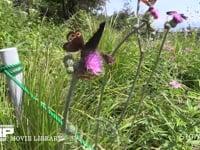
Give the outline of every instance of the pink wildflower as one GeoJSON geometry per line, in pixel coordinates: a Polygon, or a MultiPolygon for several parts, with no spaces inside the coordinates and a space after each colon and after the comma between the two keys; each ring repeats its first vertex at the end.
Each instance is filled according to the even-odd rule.
{"type": "Polygon", "coordinates": [[[171,45],[167,45],[166,48],[168,51],[173,51],[174,49],[171,45]]]}
{"type": "Polygon", "coordinates": [[[172,15],[174,21],[175,19],[176,23],[180,23],[184,21],[182,20],[186,20],[187,18],[184,14],[180,14],[175,11],[171,11],[167,12],[168,15],[172,15]]]}
{"type": "Polygon", "coordinates": [[[102,71],[102,64],[103,66],[102,62],[103,64],[100,54],[96,51],[92,51],[94,52],[90,52],[86,57],[85,55],[84,61],[85,67],[87,70],[88,71],[95,75],[99,75],[102,71]]]}
{"type": "Polygon", "coordinates": [[[173,18],[177,23],[181,23],[183,20],[182,16],[179,14],[175,12],[176,13],[173,13],[171,14],[173,18]]]}
{"type": "Polygon", "coordinates": [[[154,18],[154,19],[158,19],[159,17],[159,11],[156,9],[152,7],[149,9],[149,11],[154,18]]]}
{"type": "Polygon", "coordinates": [[[170,82],[170,85],[174,88],[181,88],[181,84],[174,80],[170,82]]]}
{"type": "Polygon", "coordinates": [[[173,18],[169,21],[165,23],[165,28],[168,29],[172,27],[174,27],[172,28],[176,27],[176,25],[182,22],[184,22],[182,21],[187,19],[187,18],[184,14],[180,14],[175,11],[171,11],[167,12],[167,15],[171,15],[173,18]]]}

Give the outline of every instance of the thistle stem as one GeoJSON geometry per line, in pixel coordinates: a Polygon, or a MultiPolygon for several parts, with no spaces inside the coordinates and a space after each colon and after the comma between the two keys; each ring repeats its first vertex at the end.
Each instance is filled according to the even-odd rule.
{"type": "MultiPolygon", "coordinates": [[[[145,96],[147,88],[153,76],[153,75],[156,71],[156,69],[158,65],[160,58],[161,54],[165,41],[166,41],[169,30],[170,29],[166,29],[162,42],[160,47],[156,58],[154,64],[152,68],[151,74],[149,76],[145,85],[142,89],[142,94],[139,100],[139,103],[134,114],[136,114],[133,117],[132,122],[130,127],[131,127],[128,134],[129,136],[130,137],[133,126],[138,113],[140,109],[142,103],[146,95],[145,96]]],[[[127,145],[126,143],[125,150],[127,146],[127,145]]]]}
{"type": "Polygon", "coordinates": [[[130,33],[125,36],[123,40],[119,43],[113,51],[112,50],[111,56],[114,56],[123,43],[134,33],[140,29],[145,26],[145,23],[143,23],[141,24],[137,27],[133,29],[130,33]]]}
{"type": "Polygon", "coordinates": [[[98,144],[99,129],[99,120],[101,109],[101,107],[103,99],[103,95],[105,90],[107,79],[107,71],[104,76],[103,83],[103,84],[101,88],[100,98],[98,103],[97,112],[97,119],[96,126],[96,130],[95,134],[96,132],[95,143],[95,150],[97,150],[98,144]]]}
{"type": "Polygon", "coordinates": [[[121,114],[120,118],[117,124],[117,128],[118,128],[124,117],[127,110],[129,104],[132,97],[132,95],[135,89],[136,82],[139,76],[141,68],[142,63],[144,56],[144,52],[143,52],[139,36],[138,34],[138,43],[140,52],[140,56],[138,64],[136,73],[132,83],[132,85],[130,89],[130,91],[128,95],[128,97],[126,101],[125,106],[122,113],[121,114]]]}
{"type": "Polygon", "coordinates": [[[136,16],[138,17],[140,7],[139,3],[140,5],[140,0],[137,1],[137,5],[136,16]]]}
{"type": "MultiPolygon", "coordinates": [[[[105,89],[107,82],[108,78],[107,80],[107,70],[106,72],[103,79],[103,83],[101,89],[100,98],[98,103],[97,112],[97,118],[101,117],[100,116],[101,107],[103,99],[103,97],[105,89]]],[[[145,26],[145,23],[142,23],[141,25],[135,28],[128,34],[124,37],[124,38],[116,47],[116,48],[112,51],[111,56],[115,57],[114,56],[124,42],[134,33],[140,29],[145,26]]],[[[97,149],[98,145],[99,128],[99,120],[97,120],[96,129],[95,145],[95,149],[97,149]]]]}
{"type": "MultiPolygon", "coordinates": [[[[141,67],[142,62],[144,57],[144,51],[143,53],[142,48],[139,36],[138,34],[138,42],[140,53],[140,57],[139,62],[137,68],[136,74],[133,80],[133,81],[132,85],[130,89],[130,93],[128,94],[128,98],[127,98],[123,112],[122,112],[119,120],[117,124],[117,129],[118,127],[122,121],[125,115],[126,111],[128,107],[128,105],[132,97],[132,95],[135,89],[136,82],[140,73],[141,67]]],[[[136,13],[137,19],[138,24],[139,24],[139,20],[138,16],[140,7],[139,2],[140,4],[140,0],[138,0],[137,5],[137,9],[136,13]]],[[[140,29],[136,30],[139,31],[139,30],[140,29]]]]}
{"type": "Polygon", "coordinates": [[[75,85],[77,77],[75,73],[72,75],[72,79],[71,80],[69,89],[67,98],[65,106],[65,109],[63,115],[63,124],[61,128],[61,132],[64,132],[66,127],[66,125],[68,121],[68,114],[70,105],[71,99],[75,85]]]}
{"type": "MultiPolygon", "coordinates": [[[[66,124],[68,123],[68,114],[71,100],[73,92],[77,78],[77,77],[76,73],[73,73],[72,76],[71,83],[70,81],[70,86],[68,92],[67,98],[66,100],[65,109],[63,115],[63,123],[61,127],[61,133],[64,133],[66,128],[66,124]]],[[[60,142],[59,146],[59,150],[62,150],[63,148],[63,142],[60,142]]]]}

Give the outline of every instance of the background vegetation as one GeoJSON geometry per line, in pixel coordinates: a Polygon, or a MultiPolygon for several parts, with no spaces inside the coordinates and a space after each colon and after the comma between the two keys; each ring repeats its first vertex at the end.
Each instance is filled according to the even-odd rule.
{"type": "MultiPolygon", "coordinates": [[[[79,80],[77,84],[74,92],[70,109],[70,121],[76,128],[78,133],[92,146],[95,140],[96,119],[100,120],[99,144],[102,149],[123,149],[124,145],[128,144],[128,149],[132,150],[137,149],[181,149],[186,150],[195,148],[200,150],[200,123],[199,119],[200,111],[200,72],[199,68],[200,62],[199,39],[197,39],[197,32],[193,32],[189,36],[185,36],[180,32],[171,32],[165,45],[171,45],[174,49],[173,51],[163,50],[160,63],[154,76],[152,81],[149,85],[146,97],[133,124],[131,124],[135,111],[138,106],[138,102],[142,92],[141,90],[151,70],[150,69],[155,58],[157,50],[160,45],[162,35],[155,40],[145,38],[141,38],[142,46],[145,51],[145,56],[141,71],[135,90],[124,119],[117,131],[116,124],[123,110],[136,70],[139,57],[139,51],[137,42],[137,38],[134,34],[121,48],[115,57],[116,63],[111,66],[105,66],[105,70],[108,71],[109,79],[104,94],[100,119],[96,117],[97,105],[103,80],[103,75],[93,80],[79,80]],[[169,82],[173,80],[179,81],[182,87],[178,89],[171,87],[169,82]]],[[[66,41],[65,37],[69,30],[79,28],[81,29],[86,40],[96,31],[100,22],[106,19],[107,23],[98,50],[110,53],[122,39],[128,31],[126,28],[120,31],[114,28],[118,26],[117,19],[118,15],[110,17],[95,15],[87,10],[83,10],[72,13],[70,19],[57,22],[53,19],[41,16],[39,11],[30,11],[28,14],[21,10],[21,6],[17,8],[5,1],[0,1],[0,30],[0,48],[13,47],[17,47],[19,52],[20,59],[23,64],[24,83],[40,100],[44,102],[59,114],[63,114],[65,101],[68,91],[71,76],[67,74],[64,66],[62,60],[66,52],[62,51],[62,45],[66,41]]],[[[15,124],[15,136],[38,136],[42,135],[51,136],[58,135],[60,127],[47,113],[40,109],[39,104],[31,100],[30,97],[24,94],[23,99],[23,105],[24,111],[23,122],[19,122],[16,118],[13,109],[11,101],[9,97],[5,74],[0,74],[0,124],[15,124]]],[[[1,142],[1,149],[33,150],[57,149],[59,142],[40,142],[32,141],[28,142],[7,140],[6,142],[1,142]]],[[[86,149],[72,136],[68,136],[65,145],[66,149],[86,149]]]]}

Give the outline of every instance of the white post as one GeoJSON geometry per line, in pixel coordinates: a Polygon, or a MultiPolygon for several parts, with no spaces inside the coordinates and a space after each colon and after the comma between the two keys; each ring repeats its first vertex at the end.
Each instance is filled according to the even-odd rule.
{"type": "MultiPolygon", "coordinates": [[[[7,81],[9,87],[10,95],[12,99],[12,101],[14,105],[17,117],[19,117],[21,120],[22,114],[22,91],[20,87],[13,81],[12,81],[8,76],[7,81]]],[[[17,50],[17,48],[6,48],[4,49],[0,49],[0,53],[3,64],[4,65],[10,65],[14,64],[19,63],[19,58],[17,50]]],[[[17,80],[22,83],[22,72],[21,72],[14,75],[17,80]]]]}

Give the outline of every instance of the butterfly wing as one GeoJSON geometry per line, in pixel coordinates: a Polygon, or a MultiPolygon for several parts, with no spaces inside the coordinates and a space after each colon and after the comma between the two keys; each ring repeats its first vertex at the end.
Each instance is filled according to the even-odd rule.
{"type": "Polygon", "coordinates": [[[153,6],[157,1],[158,0],[149,0],[150,4],[153,6]]]}
{"type": "Polygon", "coordinates": [[[76,32],[72,32],[72,31],[67,34],[67,38],[68,42],[63,45],[63,49],[67,51],[68,52],[75,52],[79,50],[83,49],[84,45],[84,41],[81,33],[78,29],[76,32]]]}
{"type": "Polygon", "coordinates": [[[180,14],[183,19],[186,20],[188,17],[183,14],[180,14]]]}
{"type": "Polygon", "coordinates": [[[166,12],[167,15],[171,15],[178,12],[175,11],[170,11],[166,12]]]}
{"type": "Polygon", "coordinates": [[[104,30],[105,24],[105,22],[101,23],[98,30],[97,31],[89,40],[85,45],[84,47],[84,51],[86,51],[95,50],[97,47],[101,38],[102,34],[104,30]]]}
{"type": "Polygon", "coordinates": [[[154,5],[155,4],[157,0],[139,0],[141,1],[148,6],[149,6],[149,7],[154,5]]]}

